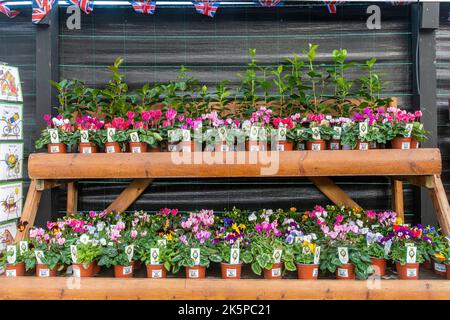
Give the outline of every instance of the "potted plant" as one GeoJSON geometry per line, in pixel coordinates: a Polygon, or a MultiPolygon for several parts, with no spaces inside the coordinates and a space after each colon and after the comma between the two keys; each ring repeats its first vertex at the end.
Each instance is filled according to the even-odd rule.
{"type": "Polygon", "coordinates": [[[151,141],[154,139],[150,138],[148,139],[150,143],[148,147],[148,152],[161,152],[161,143],[163,140],[162,134],[160,131],[162,116],[162,112],[159,108],[154,110],[141,111],[141,118],[144,125],[143,126],[147,128],[147,130],[152,132],[155,142],[151,141]]]}
{"type": "Polygon", "coordinates": [[[99,147],[103,145],[101,130],[104,124],[103,122],[94,117],[88,116],[83,116],[76,119],[75,131],[73,132],[74,138],[78,143],[78,152],[84,154],[97,153],[99,148],[99,147]]]}
{"type": "Polygon", "coordinates": [[[80,236],[69,239],[66,239],[65,246],[65,250],[67,255],[71,257],[73,274],[76,277],[92,277],[96,272],[96,263],[102,252],[102,248],[99,240],[90,237],[88,234],[85,233],[80,236]]]}
{"type": "Polygon", "coordinates": [[[294,240],[293,249],[293,253],[294,253],[298,279],[311,280],[317,280],[319,271],[320,253],[320,247],[315,243],[314,238],[318,239],[317,238],[314,233],[309,235],[300,236],[294,240]]]}
{"type": "Polygon", "coordinates": [[[106,153],[118,153],[126,151],[126,143],[128,140],[127,132],[132,122],[121,117],[114,117],[110,123],[106,123],[104,126],[105,129],[101,131],[102,142],[105,146],[106,153]]]}
{"type": "Polygon", "coordinates": [[[40,136],[35,142],[35,148],[39,150],[46,146],[47,146],[48,153],[67,153],[67,146],[71,147],[75,143],[73,135],[73,131],[69,119],[65,119],[60,115],[53,118],[49,115],[44,115],[44,119],[47,123],[47,127],[42,131],[40,136]]]}
{"type": "Polygon", "coordinates": [[[384,237],[381,233],[378,232],[368,231],[366,235],[366,241],[367,245],[366,249],[367,253],[371,258],[371,264],[374,271],[374,275],[380,276],[384,276],[386,273],[386,260],[388,257],[387,246],[382,245],[382,241],[384,237]]]}
{"type": "MultiPolygon", "coordinates": [[[[428,139],[429,131],[425,130],[423,124],[418,121],[414,121],[411,136],[411,149],[416,149],[420,146],[418,145],[428,139]]],[[[415,114],[415,118],[416,120],[420,119],[422,115],[422,111],[416,111],[415,114]]]]}
{"type": "Polygon", "coordinates": [[[391,148],[396,149],[411,149],[411,137],[415,115],[404,110],[394,107],[390,107],[387,109],[388,115],[385,116],[390,120],[390,127],[388,133],[388,138],[391,143],[391,148]]]}
{"type": "Polygon", "coordinates": [[[149,233],[145,234],[145,235],[141,237],[137,244],[139,260],[146,265],[147,275],[148,278],[158,279],[167,277],[167,272],[171,270],[172,264],[172,258],[174,257],[175,249],[174,251],[175,241],[171,241],[166,238],[152,235],[149,233]]]}
{"type": "Polygon", "coordinates": [[[28,248],[28,242],[21,242],[7,245],[6,250],[0,258],[0,265],[5,269],[5,273],[7,277],[25,276],[25,271],[33,268],[35,259],[34,252],[28,248]]]}
{"type": "Polygon", "coordinates": [[[336,133],[330,125],[331,116],[327,117],[323,114],[317,114],[309,113],[307,116],[305,121],[309,123],[309,126],[301,131],[300,134],[299,140],[303,140],[306,141],[306,150],[319,151],[326,150],[326,141],[330,140],[336,133]]]}
{"type": "Polygon", "coordinates": [[[278,118],[274,118],[272,123],[275,129],[271,138],[272,144],[272,148],[275,148],[276,151],[292,151],[294,147],[294,142],[296,139],[295,123],[291,117],[282,118],[276,117],[278,118]]]}

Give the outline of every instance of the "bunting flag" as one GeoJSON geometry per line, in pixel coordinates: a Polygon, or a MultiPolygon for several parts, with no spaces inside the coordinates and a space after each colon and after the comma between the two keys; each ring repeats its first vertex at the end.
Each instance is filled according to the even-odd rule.
{"type": "Polygon", "coordinates": [[[153,14],[155,13],[156,5],[156,1],[146,0],[142,1],[131,1],[131,3],[133,7],[133,9],[137,12],[145,14],[153,14]]]}
{"type": "Polygon", "coordinates": [[[199,1],[192,1],[193,4],[197,12],[201,14],[206,15],[210,17],[214,17],[215,14],[220,5],[220,1],[206,0],[203,0],[199,1]]]}
{"type": "Polygon", "coordinates": [[[87,14],[91,13],[92,12],[94,8],[94,4],[93,1],[85,0],[70,0],[68,1],[74,5],[78,6],[81,10],[87,14]]]}
{"type": "Polygon", "coordinates": [[[7,17],[12,18],[16,17],[20,12],[16,10],[10,10],[10,9],[5,3],[1,2],[0,3],[0,13],[2,13],[6,15],[7,17]]]}
{"type": "Polygon", "coordinates": [[[333,1],[325,1],[325,3],[330,14],[336,14],[337,10],[336,5],[337,1],[335,0],[331,0],[333,1]]]}
{"type": "Polygon", "coordinates": [[[51,11],[56,0],[33,0],[32,9],[33,7],[32,16],[32,21],[34,24],[38,24],[42,19],[44,19],[47,14],[51,11]]]}
{"type": "Polygon", "coordinates": [[[282,0],[258,0],[261,6],[266,7],[274,7],[280,5],[282,0]]]}

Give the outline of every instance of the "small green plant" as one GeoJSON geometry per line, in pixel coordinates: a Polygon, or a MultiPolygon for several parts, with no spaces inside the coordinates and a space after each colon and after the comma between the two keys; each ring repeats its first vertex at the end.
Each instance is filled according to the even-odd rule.
{"type": "Polygon", "coordinates": [[[351,110],[353,105],[349,99],[348,101],[348,96],[350,95],[350,91],[353,85],[354,81],[348,80],[345,75],[345,71],[354,65],[354,63],[346,63],[346,61],[348,54],[347,50],[343,49],[339,49],[337,50],[333,50],[332,54],[332,58],[334,65],[332,69],[328,69],[328,73],[329,73],[334,85],[334,96],[336,99],[336,107],[338,112],[340,116],[349,116],[351,110]]]}
{"type": "Polygon", "coordinates": [[[309,44],[308,50],[304,50],[304,55],[306,56],[308,63],[307,67],[308,69],[307,75],[311,84],[311,92],[312,96],[308,94],[305,98],[306,107],[312,112],[317,114],[325,112],[329,107],[329,106],[323,103],[323,98],[325,83],[325,78],[323,73],[316,70],[314,63],[317,53],[318,45],[309,44]]]}

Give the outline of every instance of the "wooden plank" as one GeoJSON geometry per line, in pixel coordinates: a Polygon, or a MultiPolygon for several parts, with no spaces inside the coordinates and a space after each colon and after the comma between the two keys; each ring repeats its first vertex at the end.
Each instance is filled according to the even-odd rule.
{"type": "Polygon", "coordinates": [[[401,221],[404,222],[404,209],[403,188],[403,182],[399,180],[395,179],[392,179],[391,183],[392,193],[392,210],[396,212],[398,217],[401,218],[401,221]]]}
{"type": "Polygon", "coordinates": [[[448,300],[450,293],[450,281],[442,280],[384,280],[375,282],[352,280],[345,281],[329,280],[312,281],[308,280],[288,280],[272,281],[253,279],[244,279],[235,281],[216,279],[198,279],[194,280],[178,279],[159,279],[133,278],[129,279],[107,278],[39,278],[30,276],[26,277],[8,278],[0,277],[0,296],[1,300],[12,299],[35,299],[39,300],[52,299],[85,299],[115,299],[198,300],[214,300],[218,299],[235,300],[294,300],[307,299],[346,300],[415,299],[437,299],[448,300]]]}
{"type": "Polygon", "coordinates": [[[143,193],[148,186],[152,183],[153,179],[134,179],[124,190],[117,198],[106,210],[108,213],[113,211],[118,212],[124,212],[131,204],[135,202],[138,197],[143,193]]]}
{"type": "Polygon", "coordinates": [[[38,191],[42,191],[47,190],[61,186],[67,184],[67,181],[55,180],[47,180],[37,179],[36,182],[36,188],[38,191]]]}
{"type": "Polygon", "coordinates": [[[362,209],[357,203],[353,200],[339,187],[328,177],[309,177],[309,180],[311,180],[321,192],[325,194],[333,203],[339,206],[345,205],[344,206],[352,208],[356,207],[362,209]]]}
{"type": "Polygon", "coordinates": [[[23,222],[27,222],[26,229],[22,232],[18,232],[16,236],[16,241],[20,241],[27,237],[29,229],[34,225],[34,223],[39,204],[41,199],[42,191],[38,191],[36,188],[36,181],[32,180],[30,184],[25,203],[23,208],[21,220],[23,222]]]}
{"type": "Polygon", "coordinates": [[[77,211],[78,201],[78,186],[77,182],[69,182],[67,186],[67,213],[74,213],[77,211]]]}
{"type": "MultiPolygon", "coordinates": [[[[394,179],[400,180],[404,182],[406,182],[418,187],[422,187],[428,189],[432,189],[434,186],[433,180],[433,176],[406,176],[402,177],[398,176],[394,179]]],[[[392,179],[394,178],[392,177],[388,177],[392,179]]]]}
{"type": "Polygon", "coordinates": [[[301,151],[257,153],[243,152],[217,153],[214,161],[209,156],[214,157],[213,153],[205,152],[184,153],[184,156],[166,152],[133,154],[129,153],[107,154],[55,154],[37,153],[30,155],[28,165],[30,177],[34,179],[81,179],[122,178],[181,178],[248,177],[271,176],[287,177],[310,176],[407,176],[440,174],[442,169],[440,149],[392,150],[385,149],[364,151],[354,150],[328,151],[301,151]]]}
{"type": "Polygon", "coordinates": [[[442,181],[439,175],[433,175],[434,188],[430,190],[432,200],[436,213],[436,217],[439,224],[442,230],[445,235],[450,235],[450,207],[442,181]]]}

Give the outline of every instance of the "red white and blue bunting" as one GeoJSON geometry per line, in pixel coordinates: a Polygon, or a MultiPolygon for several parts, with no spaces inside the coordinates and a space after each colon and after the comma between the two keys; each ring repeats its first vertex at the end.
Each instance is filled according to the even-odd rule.
{"type": "Polygon", "coordinates": [[[8,17],[11,18],[17,17],[16,16],[21,13],[20,12],[16,10],[12,10],[4,3],[6,2],[0,2],[0,13],[2,13],[8,17]]]}
{"type": "Polygon", "coordinates": [[[282,1],[283,0],[258,0],[259,4],[264,7],[275,7],[281,5],[282,1]]]}
{"type": "Polygon", "coordinates": [[[131,1],[132,6],[135,11],[139,13],[146,14],[154,14],[156,9],[156,1],[146,0],[142,1],[131,1]]]}
{"type": "Polygon", "coordinates": [[[192,1],[196,11],[201,14],[206,15],[213,18],[218,9],[220,5],[220,1],[206,0],[202,0],[198,1],[192,1]]]}
{"type": "Polygon", "coordinates": [[[54,4],[55,4],[56,0],[33,0],[32,5],[32,21],[35,25],[42,21],[45,17],[52,9],[54,4]]]}
{"type": "Polygon", "coordinates": [[[78,6],[81,10],[87,14],[91,13],[92,12],[94,8],[94,4],[93,1],[87,0],[67,0],[72,4],[78,6]]]}

